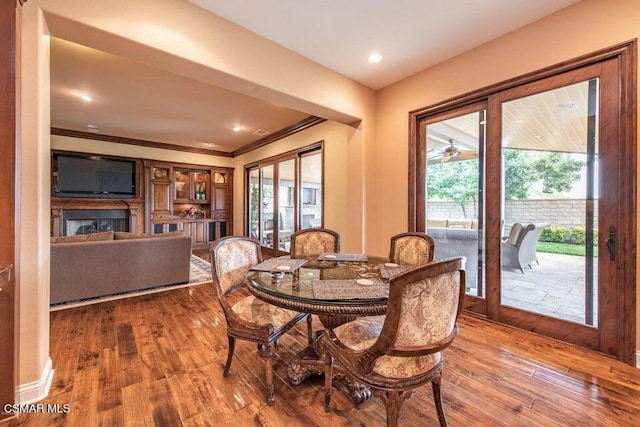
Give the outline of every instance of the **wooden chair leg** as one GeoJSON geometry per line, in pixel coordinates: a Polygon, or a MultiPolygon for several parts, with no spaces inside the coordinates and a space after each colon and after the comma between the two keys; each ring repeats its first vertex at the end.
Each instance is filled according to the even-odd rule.
{"type": "Polygon", "coordinates": [[[386,394],[385,407],[386,405],[387,427],[398,427],[398,422],[399,414],[401,403],[401,394],[397,391],[388,391],[384,394],[386,394]]]}
{"type": "Polygon", "coordinates": [[[307,317],[307,328],[308,344],[312,344],[313,340],[312,320],[312,316],[310,313],[307,317]]]}
{"type": "Polygon", "coordinates": [[[433,396],[439,421],[441,427],[447,427],[447,422],[445,417],[444,410],[442,405],[441,392],[441,378],[440,376],[432,380],[432,384],[433,396]]]}
{"type": "Polygon", "coordinates": [[[233,357],[235,346],[235,338],[231,336],[228,336],[228,351],[226,363],[224,368],[223,375],[225,377],[228,375],[233,357]]]}
{"type": "Polygon", "coordinates": [[[264,350],[260,352],[260,356],[265,359],[265,381],[267,389],[267,401],[268,405],[272,406],[275,401],[275,394],[273,378],[273,358],[274,354],[273,349],[273,345],[268,345],[264,350]]]}
{"type": "Polygon", "coordinates": [[[325,412],[330,412],[330,403],[332,391],[333,366],[333,362],[331,356],[326,356],[325,361],[325,368],[324,372],[325,380],[325,402],[324,406],[325,408],[325,412]]]}

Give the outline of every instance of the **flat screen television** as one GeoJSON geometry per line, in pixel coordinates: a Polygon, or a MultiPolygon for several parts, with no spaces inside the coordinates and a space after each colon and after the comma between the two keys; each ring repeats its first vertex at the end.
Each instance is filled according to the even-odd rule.
{"type": "Polygon", "coordinates": [[[52,160],[52,166],[54,174],[54,181],[53,192],[54,196],[63,197],[117,198],[134,198],[136,194],[136,160],[105,158],[97,156],[90,156],[59,154],[54,154],[52,160]]]}

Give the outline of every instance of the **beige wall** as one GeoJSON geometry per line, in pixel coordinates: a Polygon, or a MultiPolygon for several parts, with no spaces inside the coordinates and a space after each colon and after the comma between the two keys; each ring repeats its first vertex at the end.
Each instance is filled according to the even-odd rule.
{"type": "MultiPolygon", "coordinates": [[[[49,205],[50,201],[49,66],[48,34],[128,58],[133,58],[148,65],[196,79],[344,124],[360,123],[351,137],[347,137],[349,181],[344,191],[350,193],[348,212],[331,221],[347,223],[350,244],[361,247],[364,237],[364,175],[370,173],[362,159],[373,156],[375,95],[373,91],[353,81],[182,0],[111,0],[107,1],[65,0],[30,0],[23,6],[21,87],[22,93],[19,179],[20,209],[16,275],[19,294],[18,381],[21,385],[37,383],[45,372],[49,353],[49,205]]],[[[119,146],[99,143],[105,154],[129,152],[119,146]]],[[[75,147],[82,143],[58,140],[55,145],[75,147]]]]}
{"type": "MultiPolygon", "coordinates": [[[[447,99],[603,48],[636,38],[640,36],[640,2],[633,0],[584,0],[553,15],[509,34],[379,91],[378,96],[376,122],[376,144],[375,169],[379,180],[375,186],[381,190],[368,195],[377,199],[379,208],[369,223],[377,225],[366,229],[371,239],[366,250],[383,254],[390,235],[406,230],[407,226],[408,158],[408,111],[432,105],[447,99]]],[[[640,309],[637,309],[638,322],[640,326],[640,309]]],[[[640,344],[640,327],[636,343],[640,344]]]]}

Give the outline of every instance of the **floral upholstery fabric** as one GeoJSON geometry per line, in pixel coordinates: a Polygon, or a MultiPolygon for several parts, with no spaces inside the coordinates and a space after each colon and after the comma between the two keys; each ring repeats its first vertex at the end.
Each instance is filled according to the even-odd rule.
{"type": "Polygon", "coordinates": [[[290,255],[294,258],[314,257],[324,253],[330,253],[335,252],[336,244],[336,238],[332,235],[328,233],[320,231],[309,231],[295,236],[295,244],[294,248],[295,252],[290,255]]]}
{"type": "Polygon", "coordinates": [[[287,310],[262,301],[252,296],[249,296],[242,299],[233,305],[232,310],[241,319],[259,326],[270,324],[277,329],[283,326],[299,314],[298,312],[287,310]]]}
{"type": "Polygon", "coordinates": [[[214,262],[216,266],[217,279],[224,295],[232,287],[245,281],[248,272],[251,266],[258,264],[259,260],[258,256],[259,246],[255,243],[248,241],[233,241],[218,247],[214,254],[214,262]]]}
{"type": "MultiPolygon", "coordinates": [[[[445,338],[452,332],[455,322],[458,304],[460,276],[458,272],[452,272],[417,282],[404,287],[402,300],[401,313],[396,340],[391,346],[396,347],[414,347],[432,344],[445,338]]],[[[373,372],[389,378],[408,378],[425,372],[434,367],[441,360],[442,354],[440,352],[429,355],[413,357],[389,356],[381,356],[374,363],[373,372]]],[[[377,316],[358,319],[335,328],[334,333],[343,344],[354,350],[366,350],[376,341],[382,330],[385,316],[377,316]]]]}
{"type": "Polygon", "coordinates": [[[417,266],[425,265],[433,259],[433,254],[431,254],[428,242],[419,237],[411,236],[398,238],[395,243],[395,248],[393,258],[395,262],[417,266]]]}

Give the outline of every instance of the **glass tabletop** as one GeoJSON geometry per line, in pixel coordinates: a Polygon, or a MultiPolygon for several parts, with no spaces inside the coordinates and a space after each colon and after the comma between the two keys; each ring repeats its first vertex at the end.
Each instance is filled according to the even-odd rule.
{"type": "Polygon", "coordinates": [[[374,298],[342,299],[321,300],[315,297],[313,292],[312,283],[318,280],[354,280],[361,279],[382,280],[379,265],[387,261],[383,258],[369,257],[368,262],[328,261],[309,260],[294,273],[249,271],[248,277],[250,286],[258,297],[265,294],[294,302],[334,305],[355,305],[386,304],[387,298],[374,298]]]}

